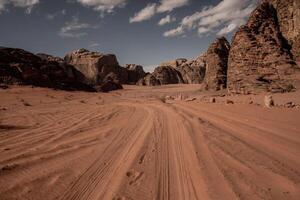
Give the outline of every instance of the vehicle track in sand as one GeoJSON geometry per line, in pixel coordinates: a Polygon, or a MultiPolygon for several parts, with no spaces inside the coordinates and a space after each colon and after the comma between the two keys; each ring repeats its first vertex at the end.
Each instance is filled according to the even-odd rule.
{"type": "Polygon", "coordinates": [[[257,117],[255,112],[246,113],[238,107],[226,108],[195,102],[175,101],[169,104],[155,97],[146,97],[138,98],[123,94],[125,93],[102,96],[76,96],[70,101],[64,102],[65,97],[52,102],[50,106],[36,105],[31,108],[18,107],[15,112],[2,116],[2,123],[22,128],[0,130],[0,199],[23,199],[100,200],[121,199],[149,200],[158,199],[164,200],[229,199],[281,199],[295,200],[300,198],[300,142],[299,125],[291,118],[289,124],[285,123],[284,118],[277,118],[266,111],[262,117],[257,117]]]}

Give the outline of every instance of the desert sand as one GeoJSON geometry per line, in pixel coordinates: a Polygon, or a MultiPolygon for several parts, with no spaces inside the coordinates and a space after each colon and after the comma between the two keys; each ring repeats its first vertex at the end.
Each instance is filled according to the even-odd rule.
{"type": "MultiPolygon", "coordinates": [[[[171,85],[158,87],[125,86],[124,90],[107,94],[57,91],[45,88],[15,87],[0,91],[0,200],[19,199],[50,200],[54,199],[103,200],[118,199],[151,200],[156,199],[167,200],[220,199],[224,200],[243,199],[261,199],[296,200],[300,199],[300,109],[277,107],[269,109],[263,106],[264,94],[239,96],[216,96],[216,103],[209,103],[210,94],[199,93],[199,85],[171,85]],[[184,97],[166,101],[165,96],[178,97],[180,93],[184,97]],[[227,99],[233,100],[234,104],[224,105],[227,99]]],[[[300,91],[288,94],[279,94],[273,95],[276,104],[283,104],[290,101],[300,104],[300,91]]]]}

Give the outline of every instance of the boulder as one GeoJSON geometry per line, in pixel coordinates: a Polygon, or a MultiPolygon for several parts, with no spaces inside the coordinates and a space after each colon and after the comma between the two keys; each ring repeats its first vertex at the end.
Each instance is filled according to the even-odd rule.
{"type": "Polygon", "coordinates": [[[290,88],[294,81],[299,69],[293,59],[288,46],[280,31],[280,27],[278,22],[275,8],[270,3],[265,1],[256,8],[252,13],[246,25],[243,26],[238,30],[233,39],[229,55],[228,66],[228,90],[232,93],[250,93],[265,90],[273,92],[283,92],[290,88]]]}
{"type": "Polygon", "coordinates": [[[183,79],[179,71],[174,68],[170,66],[158,66],[154,71],[152,75],[157,79],[160,84],[160,85],[173,84],[177,84],[184,83],[183,79]]]}
{"type": "Polygon", "coordinates": [[[178,84],[198,84],[202,83],[204,78],[205,72],[205,64],[197,58],[198,59],[188,61],[187,59],[182,58],[162,63],[161,65],[156,68],[152,74],[148,74],[142,79],[137,83],[140,85],[150,85],[154,86],[155,85],[178,84]]]}
{"type": "Polygon", "coordinates": [[[145,71],[144,71],[142,66],[134,64],[127,64],[125,68],[126,68],[128,75],[128,84],[136,84],[140,79],[144,78],[146,74],[145,71]]]}
{"type": "Polygon", "coordinates": [[[156,86],[161,85],[159,81],[153,74],[149,73],[147,73],[144,78],[140,79],[137,83],[137,85],[144,86],[156,86]]]}
{"type": "Polygon", "coordinates": [[[117,83],[111,80],[109,80],[104,83],[100,85],[96,86],[95,86],[98,92],[104,92],[106,93],[111,91],[123,89],[122,85],[119,83],[117,83]]]}
{"type": "Polygon", "coordinates": [[[197,58],[196,59],[184,62],[177,66],[176,68],[180,73],[182,77],[184,83],[189,84],[199,84],[203,82],[205,75],[206,69],[206,65],[203,59],[205,55],[202,55],[197,58]]]}
{"type": "Polygon", "coordinates": [[[264,99],[264,103],[267,108],[271,108],[271,107],[275,106],[275,104],[272,96],[270,95],[266,95],[264,99]]]}
{"type": "Polygon", "coordinates": [[[230,46],[229,42],[223,37],[219,38],[218,38],[211,44],[203,58],[202,58],[204,63],[205,61],[206,71],[204,81],[205,85],[207,86],[206,89],[215,91],[226,88],[227,78],[227,65],[230,46]]]}
{"type": "Polygon", "coordinates": [[[64,59],[66,63],[73,66],[85,76],[79,81],[92,85],[98,85],[106,82],[111,79],[115,82],[120,83],[127,83],[128,79],[128,74],[126,68],[120,67],[118,62],[116,56],[111,54],[106,55],[98,52],[91,52],[85,49],[80,49],[70,53],[66,55],[64,59]]]}

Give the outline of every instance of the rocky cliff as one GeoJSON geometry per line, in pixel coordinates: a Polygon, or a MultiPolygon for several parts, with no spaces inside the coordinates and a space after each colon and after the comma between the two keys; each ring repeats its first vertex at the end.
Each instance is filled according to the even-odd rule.
{"type": "Polygon", "coordinates": [[[281,32],[283,36],[287,41],[291,47],[291,51],[293,55],[294,59],[300,62],[300,1],[298,0],[265,0],[265,2],[270,2],[274,7],[276,9],[279,26],[281,32]]]}
{"type": "Polygon", "coordinates": [[[228,88],[230,92],[247,93],[254,91],[263,90],[278,92],[282,92],[288,90],[292,87],[294,77],[298,70],[297,66],[294,61],[287,41],[283,36],[280,29],[280,24],[277,17],[277,12],[271,3],[264,1],[252,13],[246,25],[243,26],[238,30],[233,39],[231,49],[229,54],[228,69],[228,88]]]}
{"type": "Polygon", "coordinates": [[[206,68],[206,70],[204,82],[205,84],[205,88],[209,90],[214,90],[214,91],[227,88],[226,87],[227,79],[227,65],[230,46],[229,42],[224,37],[218,38],[211,44],[203,58],[206,68]]]}
{"type": "Polygon", "coordinates": [[[119,66],[116,56],[111,54],[107,55],[97,52],[91,52],[85,49],[82,49],[69,53],[64,58],[65,62],[73,66],[84,75],[83,79],[79,81],[92,85],[96,85],[104,83],[108,80],[112,80],[116,82],[123,83],[127,83],[128,79],[128,74],[126,69],[119,66]]]}

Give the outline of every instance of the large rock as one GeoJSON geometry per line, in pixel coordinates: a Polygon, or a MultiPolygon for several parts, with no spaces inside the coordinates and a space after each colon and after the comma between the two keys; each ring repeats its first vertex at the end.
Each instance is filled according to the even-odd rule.
{"type": "Polygon", "coordinates": [[[160,85],[173,84],[177,84],[184,83],[184,82],[181,75],[179,71],[178,71],[174,68],[170,66],[158,66],[154,71],[152,75],[159,81],[160,85]]]}
{"type": "Polygon", "coordinates": [[[137,83],[137,85],[144,86],[157,86],[161,85],[159,81],[153,74],[149,73],[148,73],[144,76],[146,77],[141,78],[137,83]]]}
{"type": "Polygon", "coordinates": [[[291,47],[291,51],[293,55],[295,60],[300,61],[300,1],[298,0],[267,0],[272,3],[277,12],[277,16],[280,27],[280,30],[285,39],[286,39],[291,47]]]}
{"type": "Polygon", "coordinates": [[[100,85],[96,86],[95,87],[98,92],[104,92],[106,93],[111,91],[123,89],[122,85],[119,83],[117,83],[111,80],[107,80],[106,82],[100,85]]]}
{"type": "Polygon", "coordinates": [[[142,66],[134,64],[127,64],[125,68],[126,68],[128,75],[128,84],[136,84],[140,79],[144,78],[146,74],[145,71],[144,71],[142,66]]]}
{"type": "Polygon", "coordinates": [[[266,90],[275,92],[280,91],[280,92],[285,91],[289,88],[295,79],[295,75],[299,69],[293,60],[293,59],[288,46],[280,31],[280,27],[278,22],[275,8],[269,2],[263,2],[252,13],[246,25],[241,27],[234,36],[229,56],[228,67],[228,88],[230,92],[245,93],[262,90],[266,90]]]}
{"type": "Polygon", "coordinates": [[[206,86],[206,89],[210,90],[214,90],[214,91],[227,88],[226,87],[227,79],[227,65],[230,46],[229,42],[223,37],[219,38],[218,38],[211,44],[206,53],[202,58],[203,62],[205,63],[206,69],[205,77],[204,81],[206,86]]]}
{"type": "Polygon", "coordinates": [[[138,82],[138,85],[149,85],[153,86],[157,85],[176,84],[198,84],[202,83],[204,78],[205,72],[205,67],[204,63],[197,58],[198,59],[188,61],[187,59],[181,58],[179,59],[178,59],[161,63],[160,66],[157,67],[152,74],[148,74],[138,82]]]}
{"type": "Polygon", "coordinates": [[[154,86],[172,84],[177,84],[184,83],[181,75],[179,71],[177,71],[174,67],[168,66],[160,66],[156,68],[155,69],[153,73],[149,73],[143,78],[139,80],[137,84],[139,85],[154,86]]]}
{"type": "Polygon", "coordinates": [[[206,66],[205,68],[205,63],[201,61],[202,56],[199,57],[193,60],[189,60],[183,59],[176,60],[177,63],[176,68],[180,73],[184,83],[187,84],[199,84],[203,82],[205,74],[206,66]]]}
{"type": "MultiPolygon", "coordinates": [[[[21,49],[7,48],[2,47],[0,50],[0,82],[7,84],[25,84],[38,86],[45,87],[68,90],[74,90],[95,91],[93,88],[85,84],[78,82],[74,77],[70,77],[63,67],[58,62],[54,60],[50,61],[42,59],[40,57],[21,49]]],[[[74,72],[76,70],[73,68],[74,72]]]]}
{"type": "Polygon", "coordinates": [[[105,55],[101,53],[95,52],[91,52],[85,49],[81,49],[68,54],[65,57],[65,62],[73,66],[84,75],[82,82],[92,85],[98,85],[103,83],[111,79],[115,82],[122,83],[127,83],[128,79],[128,74],[126,68],[120,67],[115,55],[105,55]]]}

